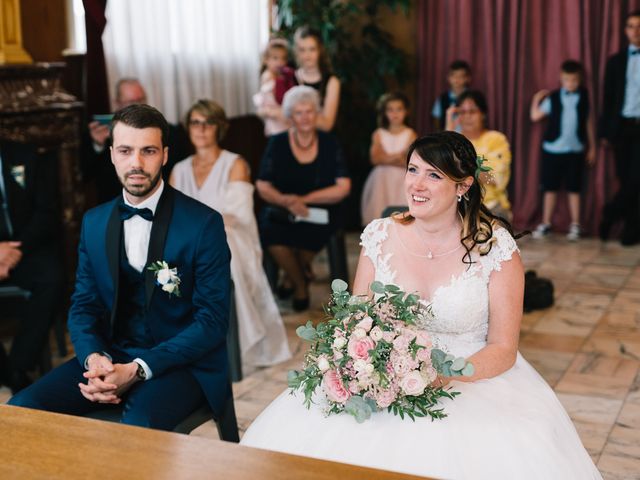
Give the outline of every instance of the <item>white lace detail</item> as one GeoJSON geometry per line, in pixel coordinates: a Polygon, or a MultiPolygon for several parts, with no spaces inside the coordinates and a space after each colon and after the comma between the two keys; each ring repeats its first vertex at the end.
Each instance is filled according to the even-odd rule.
{"type": "Polygon", "coordinates": [[[384,284],[390,284],[395,282],[396,272],[390,269],[389,261],[393,253],[388,253],[382,256],[382,244],[388,237],[388,227],[393,220],[388,218],[374,220],[366,226],[361,236],[361,240],[360,244],[364,249],[365,255],[370,258],[374,266],[375,272],[375,280],[382,282],[384,284]]]}
{"type": "MultiPolygon", "coordinates": [[[[433,318],[429,318],[425,325],[432,337],[434,344],[454,354],[467,356],[482,348],[486,343],[489,320],[489,279],[492,272],[501,270],[503,262],[510,260],[514,252],[518,250],[515,241],[505,228],[496,228],[494,232],[493,244],[489,254],[482,256],[472,254],[474,263],[460,275],[453,275],[449,282],[438,287],[434,292],[430,302],[423,298],[423,304],[431,307],[433,318]]],[[[388,228],[393,219],[376,219],[368,225],[361,236],[361,245],[365,248],[365,253],[373,262],[375,269],[375,279],[386,284],[393,283],[403,289],[401,275],[396,282],[397,272],[390,269],[389,260],[393,253],[382,254],[382,245],[389,236],[388,228]]]]}

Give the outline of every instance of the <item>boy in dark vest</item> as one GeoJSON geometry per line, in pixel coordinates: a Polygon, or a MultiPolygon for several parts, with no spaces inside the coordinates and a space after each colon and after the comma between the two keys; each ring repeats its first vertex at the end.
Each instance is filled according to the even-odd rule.
{"type": "Polygon", "coordinates": [[[468,63],[462,60],[456,60],[450,64],[447,77],[450,88],[439,96],[434,103],[431,114],[434,122],[434,129],[437,131],[444,130],[446,123],[446,113],[448,108],[456,103],[458,96],[468,89],[471,82],[471,69],[468,63]]]}
{"type": "Polygon", "coordinates": [[[582,85],[583,69],[579,61],[567,60],[562,64],[560,76],[561,88],[550,93],[547,89],[539,91],[533,96],[530,113],[531,120],[535,122],[545,117],[549,118],[542,145],[542,162],[543,216],[542,221],[533,233],[534,238],[543,238],[551,232],[551,220],[556,204],[557,192],[564,186],[568,193],[571,222],[567,236],[569,241],[577,241],[580,237],[580,195],[584,164],[593,165],[595,161],[595,147],[593,123],[590,117],[588,92],[582,85]]]}

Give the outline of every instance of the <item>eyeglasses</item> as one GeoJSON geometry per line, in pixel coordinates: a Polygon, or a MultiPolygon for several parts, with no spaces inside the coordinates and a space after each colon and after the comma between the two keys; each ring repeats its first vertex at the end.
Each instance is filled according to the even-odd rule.
{"type": "Polygon", "coordinates": [[[459,115],[472,115],[480,112],[480,110],[478,109],[467,109],[463,110],[458,110],[457,113],[459,115]]]}
{"type": "Polygon", "coordinates": [[[197,127],[201,127],[205,128],[209,126],[213,126],[215,125],[215,121],[211,119],[208,119],[204,121],[198,120],[189,120],[188,125],[190,127],[196,128],[197,127]]]}

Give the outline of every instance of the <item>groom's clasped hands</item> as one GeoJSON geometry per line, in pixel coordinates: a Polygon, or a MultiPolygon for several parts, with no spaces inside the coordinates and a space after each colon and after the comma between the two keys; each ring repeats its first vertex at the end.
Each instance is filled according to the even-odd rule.
{"type": "Polygon", "coordinates": [[[89,380],[87,384],[81,383],[78,384],[82,395],[89,400],[93,402],[114,404],[118,404],[122,401],[121,396],[139,379],[137,375],[138,363],[132,362],[125,364],[118,363],[114,364],[107,356],[96,353],[89,356],[87,360],[87,371],[82,375],[89,380]]]}

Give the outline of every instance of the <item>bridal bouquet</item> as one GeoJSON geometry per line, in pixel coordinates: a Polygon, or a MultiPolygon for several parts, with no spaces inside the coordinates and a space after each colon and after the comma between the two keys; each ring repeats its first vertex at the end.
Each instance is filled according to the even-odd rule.
{"type": "Polygon", "coordinates": [[[289,387],[304,392],[304,404],[309,408],[315,391],[321,386],[328,400],[328,414],[345,412],[354,416],[359,423],[369,418],[373,412],[385,409],[403,418],[429,417],[433,420],[446,417],[446,413],[437,405],[440,398],[452,399],[460,393],[434,385],[438,375],[448,377],[474,374],[473,366],[463,358],[456,358],[434,347],[426,331],[418,326],[427,323],[432,314],[431,308],[423,306],[416,295],[403,292],[396,286],[373,282],[370,288],[378,297],[373,299],[349,295],[345,281],[333,280],[331,301],[324,307],[328,318],[314,327],[310,321],[297,329],[298,336],[312,344],[305,356],[303,370],[288,372],[289,387]]]}

